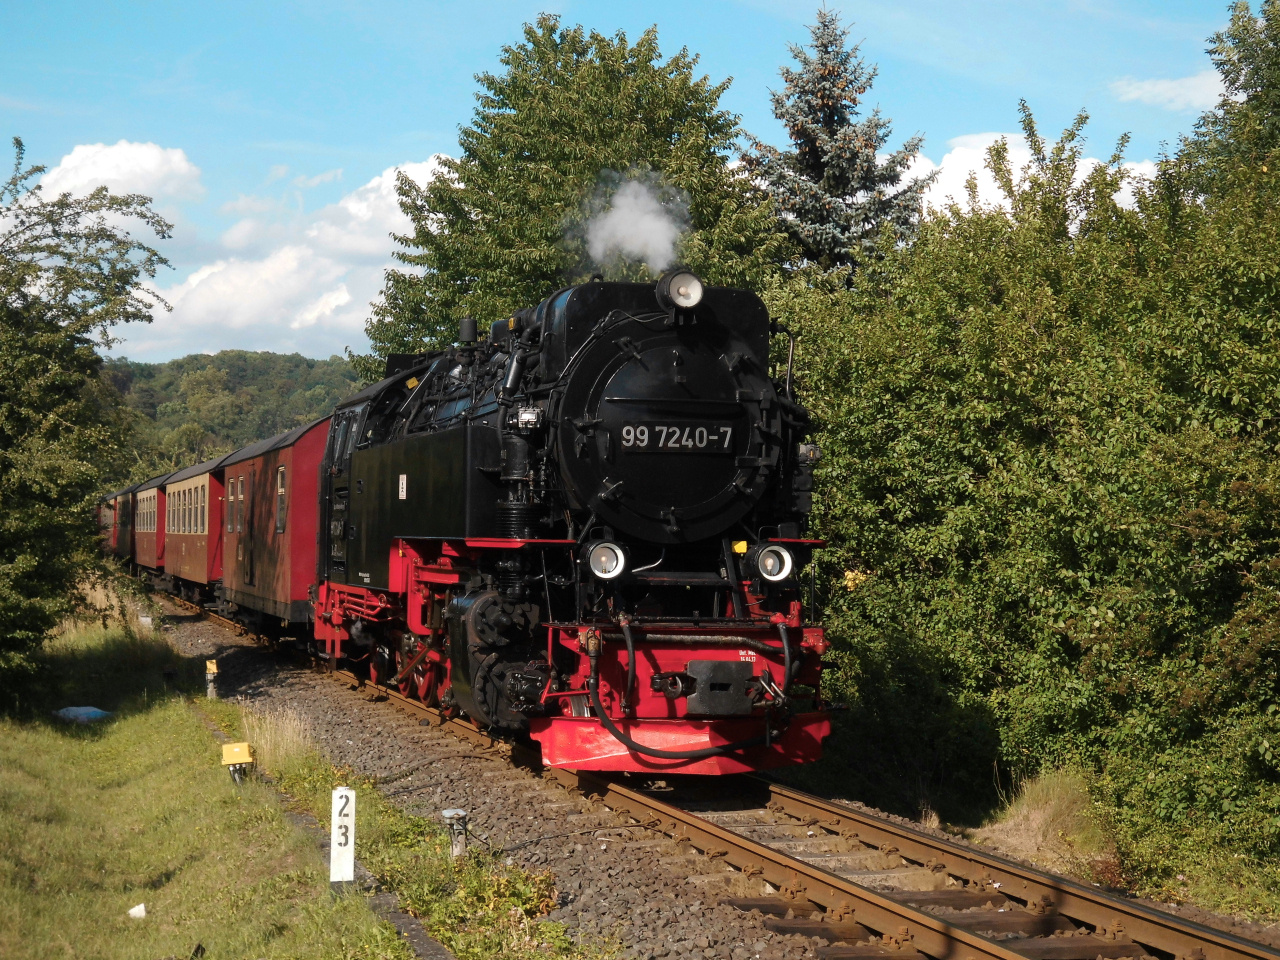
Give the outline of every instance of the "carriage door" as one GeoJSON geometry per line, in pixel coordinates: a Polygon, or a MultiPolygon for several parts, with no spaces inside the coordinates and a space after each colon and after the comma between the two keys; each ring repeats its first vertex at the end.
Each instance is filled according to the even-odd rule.
{"type": "Polygon", "coordinates": [[[256,488],[256,469],[250,466],[246,476],[241,479],[240,497],[242,502],[241,511],[243,519],[243,531],[240,541],[243,545],[243,559],[242,568],[244,585],[251,585],[255,583],[255,565],[254,561],[256,551],[254,514],[252,495],[256,488]]]}
{"type": "Polygon", "coordinates": [[[347,546],[354,533],[350,511],[350,487],[351,457],[359,437],[361,421],[367,405],[363,404],[335,414],[330,430],[328,447],[324,462],[327,520],[324,530],[327,536],[327,549],[322,554],[322,562],[326,565],[329,579],[342,583],[347,583],[347,546]]]}

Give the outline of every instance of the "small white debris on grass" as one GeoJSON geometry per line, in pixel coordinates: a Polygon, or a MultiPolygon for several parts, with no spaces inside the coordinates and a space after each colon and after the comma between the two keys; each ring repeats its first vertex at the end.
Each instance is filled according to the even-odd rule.
{"type": "Polygon", "coordinates": [[[127,915],[132,918],[139,919],[145,918],[146,912],[145,903],[140,903],[127,911],[127,915]]]}

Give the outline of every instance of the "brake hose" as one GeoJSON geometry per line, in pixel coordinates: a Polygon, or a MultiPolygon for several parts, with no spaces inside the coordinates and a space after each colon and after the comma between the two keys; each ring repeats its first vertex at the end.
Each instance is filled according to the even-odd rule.
{"type": "Polygon", "coordinates": [[[787,624],[781,622],[777,624],[783,647],[784,674],[781,692],[783,699],[787,697],[792,677],[792,655],[787,624]]]}
{"type": "MultiPolygon", "coordinates": [[[[634,752],[660,759],[702,759],[732,753],[769,742],[767,733],[757,737],[712,747],[689,750],[664,750],[643,745],[627,735],[614,723],[605,710],[598,691],[598,647],[595,652],[589,652],[590,672],[588,687],[592,704],[603,726],[613,737],[634,752]]],[[[766,731],[769,718],[765,717],[766,731]]]]}
{"type": "Polygon", "coordinates": [[[636,648],[629,620],[623,616],[620,622],[625,641],[628,657],[627,677],[621,704],[624,714],[630,709],[630,698],[635,688],[636,674],[636,648]]]}

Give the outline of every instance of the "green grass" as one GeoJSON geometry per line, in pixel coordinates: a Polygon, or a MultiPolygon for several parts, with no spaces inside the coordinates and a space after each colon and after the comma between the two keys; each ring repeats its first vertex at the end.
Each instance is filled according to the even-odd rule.
{"type": "Polygon", "coordinates": [[[286,819],[276,791],[260,782],[236,788],[220,765],[219,744],[180,694],[199,677],[200,664],[187,664],[164,642],[111,629],[71,631],[51,644],[23,719],[0,718],[0,956],[11,960],[83,957],[152,960],[168,956],[187,957],[200,942],[211,960],[223,958],[407,958],[410,953],[391,927],[375,918],[361,897],[332,898],[316,842],[286,819]],[[110,721],[88,727],[65,726],[47,718],[50,709],[66,705],[93,705],[117,711],[110,721]],[[146,919],[129,919],[127,909],[145,902],[146,919]]]}
{"type": "MultiPolygon", "coordinates": [[[[596,958],[612,955],[617,945],[609,943],[579,945],[570,940],[562,924],[537,919],[556,906],[552,874],[532,872],[506,862],[505,854],[474,843],[466,857],[453,860],[444,828],[434,820],[409,815],[389,803],[370,781],[332,766],[319,755],[309,741],[305,721],[287,712],[264,714],[246,711],[238,721],[250,742],[266,747],[257,754],[297,807],[327,821],[333,786],[346,784],[357,791],[357,856],[368,869],[400,894],[402,908],[420,918],[428,933],[464,960],[522,960],[545,957],[596,958]]],[[[217,708],[225,724],[235,719],[225,704],[217,708]]]]}

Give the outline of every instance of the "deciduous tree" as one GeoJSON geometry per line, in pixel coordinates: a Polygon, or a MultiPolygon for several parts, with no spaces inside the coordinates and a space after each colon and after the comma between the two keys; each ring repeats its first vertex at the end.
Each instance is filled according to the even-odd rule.
{"type": "Polygon", "coordinates": [[[413,270],[391,270],[367,328],[376,356],[355,359],[363,377],[378,378],[385,354],[416,351],[453,340],[459,318],[474,315],[483,325],[536,302],[567,282],[587,279],[596,267],[587,255],[583,224],[602,185],[639,177],[681,196],[690,229],[679,250],[682,259],[712,282],[757,286],[784,254],[785,242],[763,197],[729,161],[738,136],[737,117],[718,106],[728,81],[717,84],[696,75],[697,58],[682,50],[664,61],[654,27],[632,44],[621,31],[612,37],[563,26],[548,14],[525,28],[523,42],[502,49],[503,73],[480,75],[475,118],[460,133],[461,156],[444,161],[440,175],[422,185],[402,175],[397,182],[401,206],[413,223],[413,233],[398,238],[397,260],[413,270]]]}
{"type": "Polygon", "coordinates": [[[75,587],[97,549],[93,505],[109,472],[118,465],[126,421],[119,414],[118,395],[100,377],[102,361],[94,348],[111,342],[111,329],[122,322],[147,322],[162,300],[144,285],[165,262],[158,252],[131,235],[124,224],[133,223],[164,238],[171,226],[151,210],[148,198],[136,195],[116,196],[101,187],[88,195],[47,197],[36,181],[45,168],[24,166],[23,144],[16,138],[13,173],[0,186],[0,659],[32,649],[75,605],[75,587]]]}
{"type": "Polygon", "coordinates": [[[1280,158],[1280,0],[1263,0],[1256,15],[1246,0],[1232,4],[1230,21],[1226,29],[1210,37],[1209,53],[1223,81],[1223,94],[1216,108],[1202,115],[1194,134],[1184,140],[1180,161],[1192,171],[1194,181],[1204,192],[1220,188],[1225,181],[1242,175],[1250,180],[1254,169],[1275,165],[1280,158]]]}

